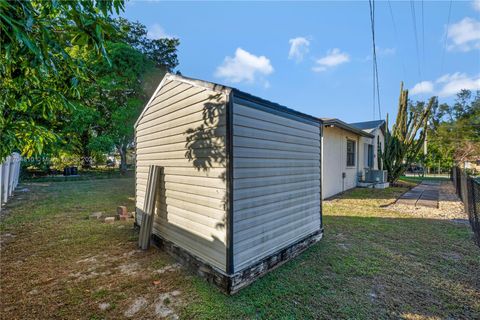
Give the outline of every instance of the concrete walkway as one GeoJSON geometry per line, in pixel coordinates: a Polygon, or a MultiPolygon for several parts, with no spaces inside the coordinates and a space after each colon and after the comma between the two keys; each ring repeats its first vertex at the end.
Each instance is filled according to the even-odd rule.
{"type": "Polygon", "coordinates": [[[398,204],[409,205],[416,207],[423,207],[438,208],[439,194],[439,190],[440,184],[436,181],[425,181],[403,194],[397,201],[398,204]]]}

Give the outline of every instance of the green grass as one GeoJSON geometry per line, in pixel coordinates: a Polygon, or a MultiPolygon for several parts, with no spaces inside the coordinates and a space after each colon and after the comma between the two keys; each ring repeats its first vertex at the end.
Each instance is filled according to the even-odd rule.
{"type": "MultiPolygon", "coordinates": [[[[168,306],[173,306],[182,319],[316,319],[331,318],[354,319],[389,318],[424,319],[437,318],[480,318],[480,249],[474,245],[469,226],[443,220],[421,219],[390,210],[386,206],[407,189],[400,187],[385,189],[356,189],[324,204],[324,239],[293,260],[275,270],[233,296],[226,296],[205,281],[182,270],[161,274],[153,272],[174,261],[155,247],[145,252],[136,252],[136,235],[130,222],[110,225],[86,218],[91,212],[100,211],[112,216],[117,205],[125,205],[132,211],[134,183],[132,179],[108,179],[55,183],[32,183],[25,185],[31,191],[19,194],[7,205],[7,214],[0,222],[1,235],[14,234],[13,238],[3,237],[0,265],[0,311],[5,318],[121,319],[135,297],[144,297],[152,304],[159,293],[180,290],[182,305],[168,297],[168,306]],[[132,275],[121,274],[118,267],[137,263],[139,272],[132,275]],[[92,275],[92,270],[100,275],[81,280],[72,278],[72,274],[92,275]],[[98,303],[110,303],[109,309],[99,310],[98,303]],[[97,262],[80,262],[93,257],[97,262]]],[[[136,314],[136,318],[154,318],[152,305],[136,314]]]]}
{"type": "Polygon", "coordinates": [[[405,181],[419,183],[423,181],[448,181],[451,180],[447,177],[443,177],[427,176],[423,177],[419,176],[403,176],[399,179],[402,181],[405,181]]]}
{"type": "Polygon", "coordinates": [[[216,319],[238,319],[249,318],[288,319],[304,318],[308,319],[337,318],[348,319],[397,318],[478,318],[480,314],[480,249],[473,244],[468,226],[454,224],[448,221],[419,219],[382,208],[404,192],[407,188],[391,188],[386,190],[366,189],[355,189],[324,205],[325,238],[299,257],[271,273],[233,297],[227,297],[214,291],[201,280],[195,281],[197,302],[189,305],[185,311],[185,318],[216,319]]]}
{"type": "Polygon", "coordinates": [[[74,176],[65,176],[61,175],[47,176],[26,176],[22,177],[22,181],[27,183],[34,182],[71,182],[88,180],[101,179],[129,178],[134,177],[134,171],[130,170],[123,175],[118,168],[101,167],[101,168],[84,169],[78,168],[78,175],[74,176]]]}

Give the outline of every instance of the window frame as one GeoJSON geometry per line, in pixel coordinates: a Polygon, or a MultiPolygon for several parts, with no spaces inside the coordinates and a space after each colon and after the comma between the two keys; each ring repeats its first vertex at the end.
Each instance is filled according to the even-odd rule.
{"type": "Polygon", "coordinates": [[[349,168],[356,167],[356,150],[357,146],[356,145],[356,141],[352,139],[347,138],[346,149],[346,167],[349,168]],[[349,161],[349,155],[353,155],[353,164],[350,164],[349,161]],[[353,152],[349,152],[349,143],[352,143],[353,148],[353,152]]]}
{"type": "Polygon", "coordinates": [[[371,169],[375,168],[374,167],[374,145],[372,144],[368,144],[367,147],[367,167],[371,169]]]}

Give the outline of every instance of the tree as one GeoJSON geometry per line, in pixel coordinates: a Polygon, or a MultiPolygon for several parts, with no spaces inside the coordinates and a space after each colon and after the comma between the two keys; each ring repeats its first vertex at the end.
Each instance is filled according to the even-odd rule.
{"type": "Polygon", "coordinates": [[[134,132],[133,126],[144,105],[153,92],[166,71],[170,71],[177,66],[178,62],[176,51],[176,47],[179,43],[178,39],[167,39],[151,40],[146,37],[146,27],[137,22],[132,23],[124,19],[117,19],[115,24],[119,31],[108,43],[106,47],[111,64],[98,60],[96,56],[84,50],[75,52],[75,56],[79,57],[89,65],[89,76],[91,80],[79,89],[83,92],[82,97],[78,102],[81,110],[91,110],[90,117],[82,117],[68,116],[72,121],[67,127],[71,135],[76,137],[74,143],[76,151],[81,153],[84,159],[89,159],[92,153],[106,153],[116,150],[120,155],[121,160],[120,169],[125,173],[127,148],[132,145],[134,132]],[[169,40],[164,42],[159,40],[169,40]]]}
{"type": "Polygon", "coordinates": [[[124,43],[111,43],[108,47],[108,52],[112,62],[112,67],[105,63],[96,64],[94,72],[97,80],[95,86],[97,90],[93,95],[94,106],[99,114],[98,120],[94,128],[94,136],[89,144],[89,148],[98,151],[110,152],[113,146],[120,153],[122,173],[126,170],[126,159],[127,147],[132,143],[134,131],[133,125],[141,111],[141,109],[147,98],[143,89],[144,79],[148,71],[153,72],[153,63],[137,50],[124,43]]]}
{"type": "Polygon", "coordinates": [[[124,7],[124,0],[82,1],[78,0],[64,1],[14,1],[0,0],[0,114],[0,160],[16,149],[25,156],[40,155],[46,146],[56,144],[61,138],[59,134],[59,116],[71,111],[76,107],[71,103],[81,95],[77,88],[84,78],[85,64],[80,60],[73,57],[69,52],[69,48],[79,47],[87,48],[96,54],[107,58],[104,42],[104,38],[115,31],[109,15],[114,12],[119,13],[124,7]]]}
{"type": "Polygon", "coordinates": [[[114,21],[116,26],[120,32],[118,35],[118,40],[128,44],[142,53],[149,59],[154,62],[156,67],[166,71],[170,72],[178,66],[177,48],[180,44],[179,39],[173,38],[150,39],[147,35],[147,30],[145,26],[137,21],[133,22],[123,18],[118,18],[114,21]]]}
{"type": "Polygon", "coordinates": [[[461,90],[457,95],[457,99],[453,105],[443,104],[437,110],[433,110],[430,120],[430,124],[428,130],[428,154],[426,158],[426,162],[427,166],[435,167],[439,166],[445,169],[449,168],[455,163],[460,163],[480,154],[480,93],[478,90],[474,96],[470,90],[461,90]]]}
{"type": "Polygon", "coordinates": [[[384,152],[380,155],[383,164],[383,168],[388,171],[388,181],[392,183],[398,180],[399,177],[404,174],[409,165],[417,158],[423,144],[427,128],[429,116],[432,109],[437,103],[437,97],[432,97],[427,105],[421,104],[411,105],[409,110],[408,90],[403,90],[403,81],[401,84],[398,111],[396,121],[391,131],[388,126],[388,114],[387,117],[387,123],[384,152]]]}

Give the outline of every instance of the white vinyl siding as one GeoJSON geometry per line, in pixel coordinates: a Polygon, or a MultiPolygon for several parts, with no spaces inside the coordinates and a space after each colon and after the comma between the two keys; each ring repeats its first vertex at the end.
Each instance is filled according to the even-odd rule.
{"type": "Polygon", "coordinates": [[[320,125],[306,123],[244,105],[234,103],[233,108],[233,230],[233,261],[235,273],[284,248],[320,229],[320,125]]]}
{"type": "Polygon", "coordinates": [[[225,146],[226,124],[225,110],[226,106],[226,95],[177,80],[166,80],[148,106],[137,124],[136,131],[136,208],[143,209],[145,191],[149,165],[164,166],[164,180],[157,196],[156,213],[153,233],[172,242],[222,271],[226,271],[226,213],[225,209],[226,193],[226,150],[225,146]]]}

